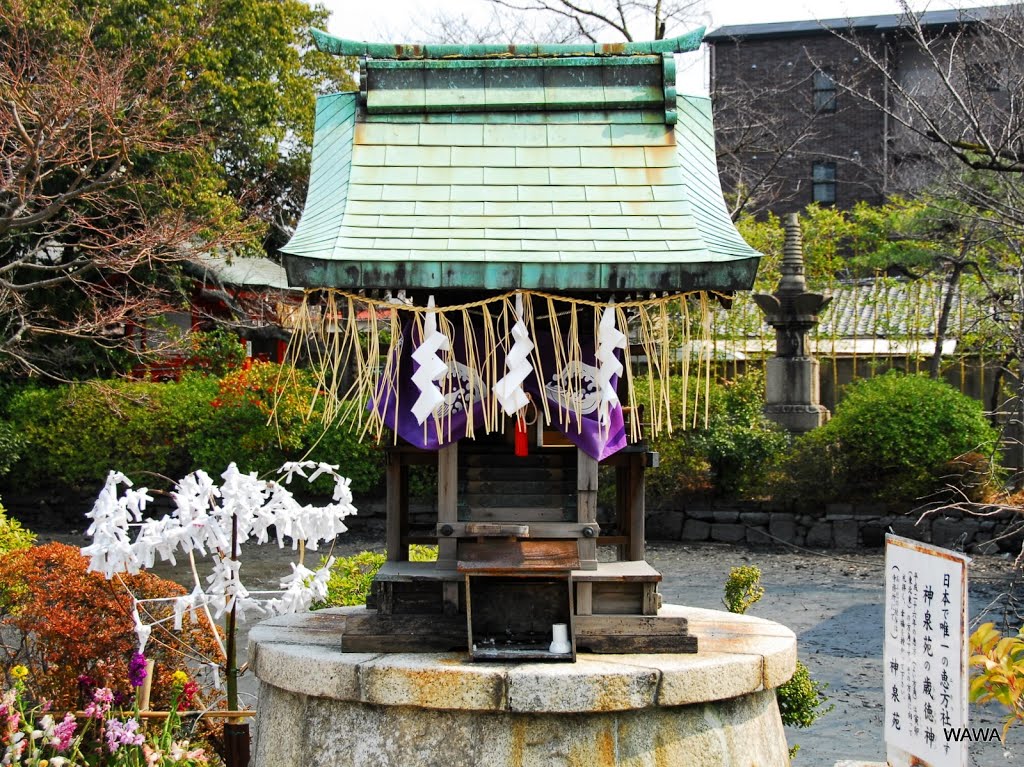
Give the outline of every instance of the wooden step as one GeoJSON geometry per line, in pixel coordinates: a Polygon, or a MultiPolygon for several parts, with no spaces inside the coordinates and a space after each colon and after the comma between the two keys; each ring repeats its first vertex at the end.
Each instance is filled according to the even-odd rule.
{"type": "MultiPolygon", "coordinates": [[[[462,651],[466,649],[468,634],[465,615],[401,615],[383,616],[372,610],[346,614],[340,650],[344,652],[433,652],[462,651]]],[[[575,616],[574,624],[578,652],[611,653],[697,653],[697,637],[689,634],[686,618],[673,616],[600,615],[596,616],[575,616]]]]}
{"type": "Polygon", "coordinates": [[[561,493],[536,493],[512,492],[498,492],[464,493],[461,498],[469,509],[497,508],[501,507],[521,509],[526,508],[575,508],[575,498],[561,493]]]}
{"type": "Polygon", "coordinates": [[[586,537],[595,537],[585,535],[585,529],[589,528],[599,534],[600,528],[596,523],[567,522],[563,521],[553,522],[532,521],[527,523],[519,522],[515,523],[473,521],[467,522],[438,523],[435,530],[430,531],[439,538],[508,537],[543,539],[560,538],[580,539],[586,537]],[[440,529],[447,526],[453,530],[445,536],[440,529]]]}
{"type": "Polygon", "coordinates": [[[347,615],[340,650],[344,652],[435,652],[462,651],[466,649],[468,635],[465,615],[446,616],[442,615],[397,615],[385,616],[368,609],[365,613],[354,613],[347,615]]]}
{"type": "Polygon", "coordinates": [[[528,524],[532,522],[558,522],[576,520],[576,508],[564,508],[560,506],[539,506],[529,507],[495,506],[491,507],[476,505],[471,505],[467,502],[464,508],[460,508],[459,517],[460,521],[506,521],[513,520],[528,524]]]}
{"type": "Polygon", "coordinates": [[[600,562],[596,570],[577,570],[572,573],[575,582],[596,582],[600,581],[617,582],[649,582],[656,583],[662,580],[661,574],[646,561],[618,561],[614,562],[600,562]]]}
{"type": "Polygon", "coordinates": [[[638,616],[633,615],[596,615],[592,616],[576,616],[574,620],[577,648],[578,652],[608,653],[612,654],[631,653],[694,653],[698,651],[697,637],[688,634],[687,619],[679,617],[638,616]]]}
{"type": "Polygon", "coordinates": [[[575,485],[575,473],[571,474],[562,468],[555,466],[471,466],[466,468],[460,474],[460,478],[469,482],[478,481],[494,482],[499,481],[542,481],[567,482],[575,485]]]}

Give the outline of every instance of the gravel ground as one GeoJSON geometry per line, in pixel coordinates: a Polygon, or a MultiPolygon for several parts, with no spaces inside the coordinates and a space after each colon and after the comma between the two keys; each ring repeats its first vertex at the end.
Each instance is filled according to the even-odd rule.
{"type": "MultiPolygon", "coordinates": [[[[665,602],[721,609],[723,586],[733,566],[752,564],[761,567],[765,596],[749,613],[782,623],[797,633],[800,658],[808,665],[814,678],[829,684],[828,695],[835,709],[807,729],[787,731],[788,740],[801,746],[795,765],[830,767],[841,758],[884,761],[882,667],[884,557],[882,552],[841,552],[786,549],[756,550],[730,545],[655,542],[648,544],[648,561],[663,574],[662,592],[665,602]]],[[[969,598],[972,621],[986,614],[997,620],[1001,617],[999,595],[1009,591],[1013,575],[1011,562],[1001,557],[977,556],[971,564],[969,598]]],[[[276,578],[288,571],[293,552],[272,545],[252,548],[243,553],[243,576],[250,588],[274,588],[276,578]]],[[[1024,764],[1024,727],[1010,733],[1007,749],[998,744],[973,744],[969,764],[987,767],[1000,764],[1024,764]]],[[[382,539],[362,534],[350,534],[340,538],[333,553],[342,556],[368,549],[384,550],[382,539]]],[[[971,707],[971,726],[1002,726],[996,712],[971,707]]],[[[156,573],[179,580],[185,576],[183,568],[158,567],[156,573]]],[[[43,535],[40,540],[58,540],[81,545],[82,539],[74,535],[43,535]]],[[[243,688],[250,696],[255,688],[251,676],[243,680],[243,688]]]]}
{"type": "MultiPolygon", "coordinates": [[[[884,610],[884,553],[792,550],[750,550],[727,545],[690,545],[675,543],[655,543],[648,545],[648,560],[663,573],[662,591],[667,602],[722,609],[722,588],[731,567],[748,564],[760,566],[766,596],[748,612],[786,625],[798,635],[798,653],[815,678],[830,685],[827,693],[835,709],[807,729],[788,729],[787,739],[801,747],[794,765],[830,766],[840,759],[886,760],[883,738],[884,707],[882,653],[884,610]]],[[[987,607],[1010,586],[1012,563],[999,557],[975,557],[969,571],[969,608],[973,621],[987,607]]],[[[1010,732],[1008,758],[1000,744],[973,744],[969,764],[987,767],[999,764],[1024,764],[1024,733],[1010,732]]],[[[994,711],[972,707],[970,714],[973,726],[1002,726],[994,711]]]]}

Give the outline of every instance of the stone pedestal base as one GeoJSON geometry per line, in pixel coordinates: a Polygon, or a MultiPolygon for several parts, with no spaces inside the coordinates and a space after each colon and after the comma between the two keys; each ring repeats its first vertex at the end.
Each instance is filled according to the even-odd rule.
{"type": "Polygon", "coordinates": [[[800,434],[822,426],[830,419],[830,411],[822,405],[766,405],[763,410],[765,417],[792,433],[800,434]]]}
{"type": "Polygon", "coordinates": [[[820,403],[819,363],[816,359],[808,357],[770,358],[766,364],[766,403],[764,411],[766,417],[792,433],[802,433],[819,427],[829,420],[830,412],[820,403]]]}
{"type": "Polygon", "coordinates": [[[707,610],[666,606],[661,613],[685,616],[700,642],[699,654],[581,655],[575,664],[470,662],[465,654],[345,653],[343,635],[331,628],[353,607],[276,619],[262,623],[250,632],[250,659],[261,684],[253,767],[475,767],[648,766],[670,764],[682,767],[782,767],[790,762],[773,689],[792,675],[796,656],[795,636],[787,628],[768,621],[707,610]]]}

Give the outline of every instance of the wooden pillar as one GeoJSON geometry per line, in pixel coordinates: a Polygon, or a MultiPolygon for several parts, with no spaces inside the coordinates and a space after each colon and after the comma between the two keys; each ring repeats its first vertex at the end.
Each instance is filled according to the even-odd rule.
{"type": "MultiPolygon", "coordinates": [[[[577,523],[597,523],[598,461],[577,447],[578,464],[577,475],[577,523]]],[[[597,570],[597,537],[587,537],[579,539],[579,554],[582,570],[597,570]]]]}
{"type": "Polygon", "coordinates": [[[403,561],[408,561],[408,541],[410,521],[410,502],[409,483],[410,465],[406,456],[402,456],[400,464],[399,497],[399,527],[403,561]]]}
{"type": "MultiPolygon", "coordinates": [[[[438,450],[438,524],[458,522],[458,442],[454,441],[438,450]]],[[[440,570],[455,570],[457,565],[457,539],[449,537],[441,537],[438,541],[438,559],[436,567],[440,570]]],[[[458,613],[459,601],[459,581],[444,581],[443,586],[443,609],[445,614],[451,615],[458,613]]]]}
{"type": "Polygon", "coordinates": [[[407,485],[408,471],[402,464],[402,455],[396,451],[389,450],[386,454],[386,548],[388,561],[408,561],[408,547],[402,543],[403,530],[407,523],[402,519],[408,515],[408,489],[407,485]]]}
{"type": "MultiPolygon", "coordinates": [[[[630,470],[628,465],[619,465],[615,466],[616,484],[616,535],[628,538],[631,527],[629,512],[630,508],[629,485],[630,470]]],[[[630,557],[630,549],[628,543],[617,545],[617,560],[626,562],[630,557]]]]}
{"type": "MultiPolygon", "coordinates": [[[[457,512],[458,450],[458,442],[453,442],[438,450],[438,524],[458,522],[457,512]]],[[[438,569],[454,569],[456,565],[456,538],[441,538],[439,542],[438,569]]]]}
{"type": "Polygon", "coordinates": [[[629,534],[629,560],[634,561],[641,561],[645,559],[645,455],[641,453],[634,453],[629,455],[629,467],[628,500],[630,525],[629,534]]]}

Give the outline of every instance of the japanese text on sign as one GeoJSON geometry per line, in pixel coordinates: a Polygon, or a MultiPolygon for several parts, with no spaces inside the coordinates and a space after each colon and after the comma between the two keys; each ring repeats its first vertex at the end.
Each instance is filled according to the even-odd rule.
{"type": "Polygon", "coordinates": [[[948,734],[967,726],[967,701],[966,612],[967,608],[966,567],[969,559],[961,554],[890,535],[886,539],[886,585],[884,663],[885,717],[885,743],[922,760],[932,767],[961,767],[966,764],[966,743],[951,738],[948,734]]]}

